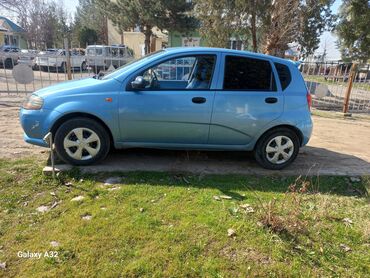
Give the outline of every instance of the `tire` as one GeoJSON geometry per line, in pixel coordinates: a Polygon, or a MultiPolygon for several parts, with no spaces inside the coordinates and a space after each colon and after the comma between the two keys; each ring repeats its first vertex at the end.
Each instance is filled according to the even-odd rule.
{"type": "Polygon", "coordinates": [[[254,155],[257,162],[264,168],[274,170],[279,170],[284,168],[293,162],[297,156],[298,152],[299,152],[300,142],[298,135],[292,130],[287,128],[275,128],[265,133],[258,141],[255,147],[254,151],[254,155]]]}
{"type": "Polygon", "coordinates": [[[67,63],[63,62],[62,63],[59,69],[60,69],[60,72],[65,73],[66,71],[66,64],[67,63]]]}
{"type": "Polygon", "coordinates": [[[63,123],[57,130],[55,134],[55,140],[54,140],[56,152],[63,161],[70,164],[79,166],[84,165],[90,165],[98,162],[104,159],[108,153],[110,148],[110,138],[108,133],[102,125],[96,121],[88,118],[79,117],[71,119],[63,123]],[[79,139],[83,138],[87,142],[80,143],[79,139]]]}
{"type": "Polygon", "coordinates": [[[82,73],[82,71],[86,71],[87,69],[87,67],[86,62],[82,62],[80,70],[82,73]]]}
{"type": "Polygon", "coordinates": [[[12,59],[8,58],[7,58],[4,63],[4,68],[8,69],[12,69],[14,65],[13,66],[13,62],[12,59]]]}

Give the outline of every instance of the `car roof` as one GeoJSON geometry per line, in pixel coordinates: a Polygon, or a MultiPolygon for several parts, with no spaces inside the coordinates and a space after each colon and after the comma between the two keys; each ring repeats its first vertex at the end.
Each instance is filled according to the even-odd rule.
{"type": "Polygon", "coordinates": [[[86,49],[89,48],[101,48],[105,47],[109,48],[107,47],[112,48],[128,48],[124,45],[88,45],[86,49]]]}
{"type": "Polygon", "coordinates": [[[236,50],[223,48],[207,47],[170,47],[170,48],[163,49],[169,53],[182,53],[186,52],[187,53],[205,51],[222,53],[226,53],[238,55],[244,55],[253,56],[257,58],[262,58],[266,59],[267,58],[275,62],[276,62],[293,65],[297,66],[297,64],[293,61],[273,56],[260,53],[253,52],[240,50],[236,50]]]}

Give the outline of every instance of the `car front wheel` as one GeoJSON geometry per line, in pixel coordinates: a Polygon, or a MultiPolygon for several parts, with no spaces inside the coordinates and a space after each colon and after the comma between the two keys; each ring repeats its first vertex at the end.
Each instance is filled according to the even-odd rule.
{"type": "Polygon", "coordinates": [[[98,122],[88,118],[75,118],[67,121],[60,126],[56,132],[54,141],[56,150],[61,159],[67,163],[74,165],[89,165],[95,163],[104,159],[109,151],[110,145],[110,138],[105,128],[98,122]]]}
{"type": "Polygon", "coordinates": [[[278,170],[283,168],[287,166],[292,163],[295,159],[299,151],[300,142],[298,137],[296,133],[290,129],[286,128],[277,128],[270,131],[263,135],[257,143],[254,152],[255,158],[258,163],[263,167],[267,169],[278,170]]]}

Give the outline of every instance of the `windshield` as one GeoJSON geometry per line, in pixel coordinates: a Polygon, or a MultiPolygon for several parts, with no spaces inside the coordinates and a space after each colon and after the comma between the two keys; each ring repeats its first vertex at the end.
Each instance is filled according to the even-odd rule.
{"type": "Polygon", "coordinates": [[[145,61],[149,60],[157,56],[158,56],[164,52],[164,50],[161,50],[154,52],[135,60],[133,60],[118,68],[114,71],[109,74],[106,75],[102,78],[103,80],[117,77],[118,76],[124,72],[125,70],[145,61]]]}
{"type": "Polygon", "coordinates": [[[101,56],[103,53],[103,48],[88,48],[87,50],[87,54],[90,55],[96,55],[101,56]]]}

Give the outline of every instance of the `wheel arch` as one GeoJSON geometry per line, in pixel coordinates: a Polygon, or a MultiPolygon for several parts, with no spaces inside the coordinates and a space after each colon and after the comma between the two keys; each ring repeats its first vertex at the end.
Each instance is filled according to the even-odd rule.
{"type": "Polygon", "coordinates": [[[56,120],[52,126],[53,127],[49,130],[53,135],[54,136],[59,127],[66,121],[75,118],[79,117],[88,118],[96,121],[102,125],[107,132],[109,136],[111,145],[112,147],[114,144],[113,135],[110,129],[106,123],[98,117],[94,115],[88,113],[80,112],[75,112],[71,113],[65,114],[64,115],[56,120]]]}
{"type": "Polygon", "coordinates": [[[254,150],[258,144],[258,143],[264,136],[266,134],[269,132],[273,131],[273,130],[281,128],[285,128],[290,130],[294,132],[298,137],[299,141],[299,145],[301,148],[303,141],[303,134],[301,130],[300,130],[296,127],[291,125],[283,124],[282,125],[278,125],[270,128],[268,129],[260,135],[256,141],[255,145],[254,146],[254,150]]]}

